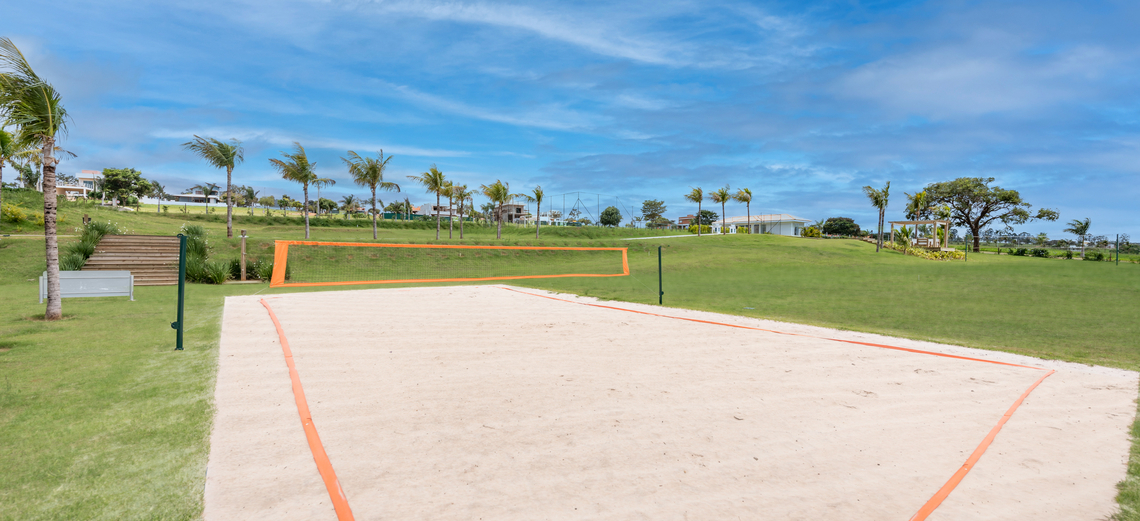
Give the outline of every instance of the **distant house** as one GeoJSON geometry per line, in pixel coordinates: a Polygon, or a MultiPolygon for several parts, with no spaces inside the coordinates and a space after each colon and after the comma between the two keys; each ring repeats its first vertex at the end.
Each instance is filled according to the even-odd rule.
{"type": "Polygon", "coordinates": [[[422,215],[434,218],[438,217],[443,218],[450,218],[455,217],[459,214],[454,207],[446,205],[438,205],[427,203],[416,209],[415,213],[418,215],[422,215]]]}
{"type": "Polygon", "coordinates": [[[79,174],[75,176],[77,182],[71,183],[61,183],[56,185],[57,195],[64,196],[70,200],[80,197],[86,198],[91,192],[95,190],[98,180],[102,175],[100,171],[88,170],[82,170],[79,174]]]}
{"type": "Polygon", "coordinates": [[[524,205],[518,204],[503,204],[501,208],[501,219],[503,222],[512,223],[518,221],[524,221],[524,214],[526,214],[524,205]]]}
{"type": "MultiPolygon", "coordinates": [[[[803,229],[812,221],[787,214],[762,214],[760,215],[752,215],[750,219],[752,234],[761,234],[768,233],[789,236],[800,236],[803,229]]],[[[735,233],[739,230],[748,228],[749,220],[747,216],[727,217],[724,221],[728,233],[735,233]]],[[[721,233],[722,220],[718,220],[712,224],[712,233],[721,233]]]]}
{"type": "Polygon", "coordinates": [[[219,196],[216,194],[204,195],[202,190],[194,190],[194,191],[182,194],[172,196],[174,201],[180,203],[216,204],[219,200],[219,196]]]}

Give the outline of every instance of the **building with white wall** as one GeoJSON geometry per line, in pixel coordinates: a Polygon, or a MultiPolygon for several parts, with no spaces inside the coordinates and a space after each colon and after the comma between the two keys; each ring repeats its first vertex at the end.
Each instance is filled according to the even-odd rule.
{"type": "MultiPolygon", "coordinates": [[[[724,221],[728,233],[735,233],[739,230],[747,229],[751,224],[751,233],[756,234],[770,233],[778,235],[793,236],[799,236],[804,228],[812,222],[808,219],[801,218],[788,214],[759,214],[761,215],[744,216],[727,217],[724,221]]],[[[712,233],[721,233],[722,221],[718,219],[712,226],[712,233]]]]}

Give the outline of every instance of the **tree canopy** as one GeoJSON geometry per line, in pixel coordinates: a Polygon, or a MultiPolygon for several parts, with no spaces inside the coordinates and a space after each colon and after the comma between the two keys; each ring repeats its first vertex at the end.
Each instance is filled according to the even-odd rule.
{"type": "Polygon", "coordinates": [[[719,215],[715,212],[708,210],[701,210],[697,218],[698,224],[703,225],[712,225],[719,219],[719,215]]]}
{"type": "Polygon", "coordinates": [[[103,169],[103,189],[121,203],[125,204],[131,195],[138,197],[151,192],[152,188],[150,183],[142,177],[142,173],[132,168],[128,169],[103,169]]]}
{"type": "Polygon", "coordinates": [[[1042,220],[1055,221],[1059,216],[1057,211],[1043,207],[1033,214],[1029,211],[1032,205],[1024,201],[1016,190],[1011,190],[991,185],[995,178],[973,178],[963,177],[952,181],[929,184],[924,190],[926,202],[931,206],[944,205],[949,208],[950,218],[954,224],[968,227],[974,237],[974,252],[979,250],[979,235],[984,227],[995,221],[999,221],[1007,225],[1023,224],[1032,220],[1042,220]]]}
{"type": "Polygon", "coordinates": [[[602,226],[615,227],[619,225],[622,219],[620,212],[615,206],[610,206],[603,210],[600,216],[600,223],[602,226]]]}
{"type": "Polygon", "coordinates": [[[659,218],[663,217],[663,214],[666,212],[667,208],[664,202],[659,200],[646,200],[642,202],[641,210],[642,216],[646,222],[652,222],[659,218]]]}
{"type": "Polygon", "coordinates": [[[855,219],[848,217],[830,217],[823,225],[823,233],[830,235],[859,235],[859,225],[855,223],[855,219]]]}

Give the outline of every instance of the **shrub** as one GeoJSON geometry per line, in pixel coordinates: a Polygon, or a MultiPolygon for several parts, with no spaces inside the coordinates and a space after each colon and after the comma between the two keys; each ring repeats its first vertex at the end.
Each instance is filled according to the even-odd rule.
{"type": "Polygon", "coordinates": [[[187,254],[185,261],[186,267],[186,280],[192,282],[204,282],[206,278],[206,260],[204,256],[191,255],[187,254]]]}
{"type": "Polygon", "coordinates": [[[83,254],[70,252],[60,256],[59,261],[59,269],[62,271],[80,271],[85,264],[87,259],[83,254]]]}
{"type": "Polygon", "coordinates": [[[1035,257],[1044,258],[1049,258],[1049,250],[1040,248],[1035,248],[1030,251],[1031,256],[1035,257]]]}
{"type": "Polygon", "coordinates": [[[1010,250],[1010,255],[1017,256],[1027,256],[1028,252],[1028,249],[1024,248],[1019,248],[1015,250],[1012,247],[1010,250]]]}
{"type": "MultiPolygon", "coordinates": [[[[700,225],[700,233],[705,234],[711,234],[711,225],[700,225]]],[[[688,227],[689,233],[694,234],[698,234],[698,225],[693,224],[688,227]]]]}
{"type": "Polygon", "coordinates": [[[859,225],[855,224],[853,219],[845,217],[833,217],[827,219],[824,224],[822,232],[829,235],[858,235],[860,231],[859,225]]]}
{"type": "Polygon", "coordinates": [[[22,208],[9,204],[4,204],[0,210],[0,216],[4,222],[5,221],[16,223],[27,221],[27,215],[22,208]]]}
{"type": "Polygon", "coordinates": [[[820,231],[817,227],[813,226],[809,226],[802,229],[801,235],[804,237],[813,237],[817,238],[821,237],[820,231]]]}
{"type": "Polygon", "coordinates": [[[217,284],[221,284],[230,278],[230,263],[223,261],[208,261],[204,263],[205,271],[205,277],[202,282],[217,284]]]}
{"type": "Polygon", "coordinates": [[[1105,257],[1104,253],[1100,252],[1093,253],[1086,253],[1084,260],[1089,261],[1104,261],[1105,257]]]}

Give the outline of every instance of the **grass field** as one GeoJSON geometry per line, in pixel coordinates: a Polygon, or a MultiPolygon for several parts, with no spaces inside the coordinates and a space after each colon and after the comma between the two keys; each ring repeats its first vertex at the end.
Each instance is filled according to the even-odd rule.
{"type": "MultiPolygon", "coordinates": [[[[0,461],[6,462],[0,481],[0,519],[191,519],[200,514],[222,301],[228,295],[283,292],[260,285],[189,286],[187,351],[173,353],[174,287],[137,288],[135,303],[119,299],[70,299],[63,302],[65,321],[44,324],[35,279],[43,269],[43,241],[34,237],[0,238],[0,368],[4,375],[0,397],[0,461]]],[[[533,230],[505,228],[505,243],[521,245],[629,247],[631,277],[523,280],[513,284],[633,302],[657,303],[657,246],[663,247],[665,305],[872,332],[1131,369],[1140,368],[1140,266],[973,254],[968,262],[931,262],[890,252],[875,253],[873,244],[843,240],[809,240],[766,235],[623,241],[621,237],[651,233],[644,230],[582,228],[544,230],[544,238],[534,241],[533,230]]],[[[76,227],[83,214],[114,221],[132,234],[174,234],[186,220],[176,217],[64,205],[65,226],[76,227]]],[[[239,221],[234,228],[247,228],[254,253],[269,256],[273,239],[303,239],[303,230],[294,222],[275,224],[239,221]]],[[[1136,447],[1121,498],[1125,519],[1140,519],[1132,509],[1140,508],[1140,447],[1136,447]]],[[[224,239],[225,223],[204,215],[194,222],[207,227],[212,253],[221,258],[236,255],[237,241],[224,239]]],[[[315,240],[371,241],[370,223],[362,227],[326,226],[312,228],[315,240]]],[[[434,227],[383,227],[381,241],[426,243],[434,239],[434,227]]],[[[491,228],[470,227],[467,243],[498,244],[491,228]]],[[[3,223],[0,233],[30,233],[34,227],[3,223]]]]}

